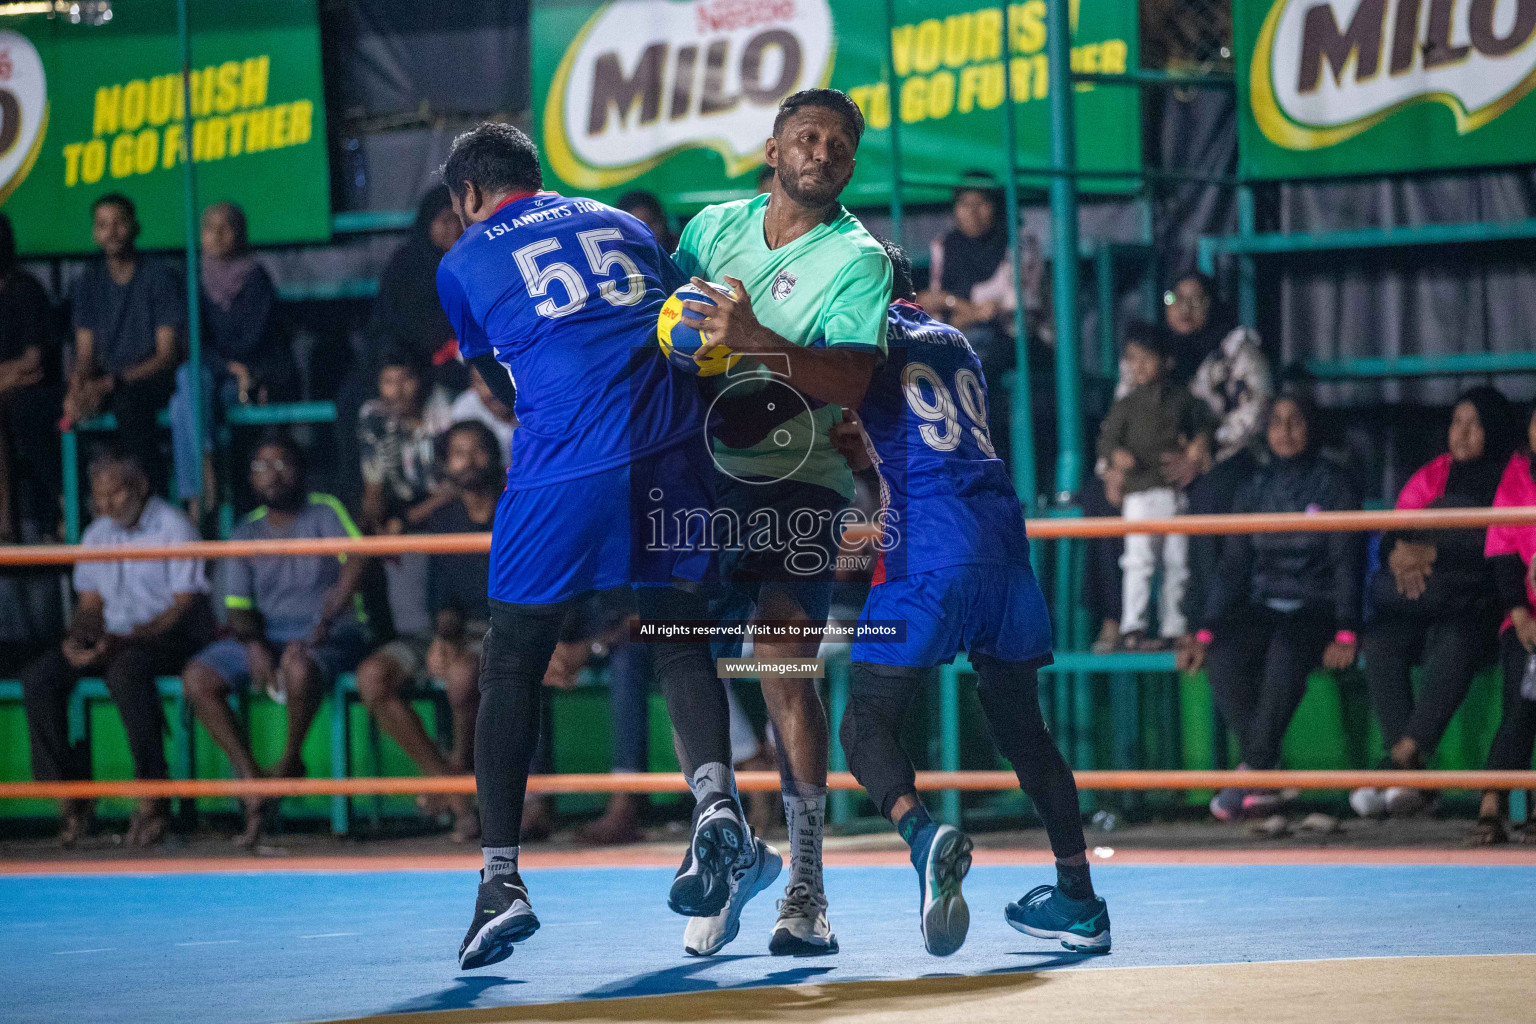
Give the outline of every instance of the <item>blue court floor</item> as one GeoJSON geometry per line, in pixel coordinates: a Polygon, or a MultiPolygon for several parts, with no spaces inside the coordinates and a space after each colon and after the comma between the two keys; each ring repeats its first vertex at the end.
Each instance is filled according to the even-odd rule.
{"type": "Polygon", "coordinates": [[[1043,867],[976,867],[965,885],[973,922],[966,948],[947,960],[926,956],[917,933],[915,875],[906,867],[832,867],[826,872],[832,923],[843,948],[837,957],[776,959],[766,953],[773,889],[748,906],[740,938],[716,958],[692,959],[681,953],[683,921],[664,908],[671,871],[653,868],[567,868],[530,871],[526,877],[544,928],[508,961],[477,973],[460,974],[454,958],[472,906],[475,878],[469,872],[305,873],[0,877],[0,1022],[145,1024],[217,1020],[239,1024],[314,1021],[372,1015],[764,986],[1088,968],[1371,957],[1536,953],[1536,867],[1454,866],[1096,866],[1096,884],[1109,903],[1116,945],[1110,957],[1082,957],[1011,931],[1002,920],[1002,905],[1050,877],[1043,867]]]}

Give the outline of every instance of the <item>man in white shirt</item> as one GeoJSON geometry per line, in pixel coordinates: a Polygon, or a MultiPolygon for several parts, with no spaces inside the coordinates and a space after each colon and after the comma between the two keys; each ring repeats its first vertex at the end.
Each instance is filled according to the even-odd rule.
{"type": "MultiPolygon", "coordinates": [[[[69,742],[67,712],[70,694],[82,677],[101,675],[122,717],[138,779],[166,779],[163,712],[155,677],[178,674],[188,657],[212,637],[212,619],[206,598],[208,586],[200,560],[80,562],[73,571],[78,600],[70,628],[62,643],[24,669],[22,680],[34,778],[42,782],[89,778],[90,766],[77,757],[69,742]]],[[[160,498],[152,495],[145,471],[134,456],[115,446],[99,451],[88,467],[92,503],[97,516],[83,535],[82,546],[154,546],[200,539],[187,517],[160,498]]],[[[169,824],[166,801],[141,800],[131,818],[127,840],[133,846],[158,844],[169,824]]],[[[61,844],[71,846],[89,831],[91,802],[67,800],[62,809],[61,844]]]]}

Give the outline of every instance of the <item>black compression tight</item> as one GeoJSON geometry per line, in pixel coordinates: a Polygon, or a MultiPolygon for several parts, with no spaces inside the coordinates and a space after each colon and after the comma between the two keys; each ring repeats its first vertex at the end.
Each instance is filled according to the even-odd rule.
{"type": "MultiPolygon", "coordinates": [[[[999,751],[1012,762],[1022,790],[1033,801],[1045,825],[1055,857],[1062,861],[1086,850],[1073,775],[1049,733],[1039,709],[1037,666],[973,654],[971,660],[979,675],[978,692],[991,736],[999,751]]],[[[901,796],[916,794],[913,765],[899,741],[902,722],[927,670],[858,662],[853,664],[850,701],[839,734],[852,772],[887,818],[901,796]]]]}

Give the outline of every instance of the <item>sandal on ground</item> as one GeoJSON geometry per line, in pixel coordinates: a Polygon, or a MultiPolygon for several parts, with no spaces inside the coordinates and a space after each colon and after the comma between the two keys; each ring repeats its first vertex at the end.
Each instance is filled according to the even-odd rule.
{"type": "Polygon", "coordinates": [[[1479,818],[1466,838],[1465,845],[1471,847],[1479,847],[1501,845],[1509,842],[1509,837],[1500,817],[1479,817],[1479,818]]]}

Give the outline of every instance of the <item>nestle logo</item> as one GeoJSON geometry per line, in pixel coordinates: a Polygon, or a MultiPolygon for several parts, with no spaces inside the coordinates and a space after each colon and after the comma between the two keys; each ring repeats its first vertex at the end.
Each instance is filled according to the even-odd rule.
{"type": "Polygon", "coordinates": [[[745,28],[767,22],[792,20],[795,16],[795,0],[712,0],[697,5],[695,12],[697,29],[701,34],[745,28]]]}

